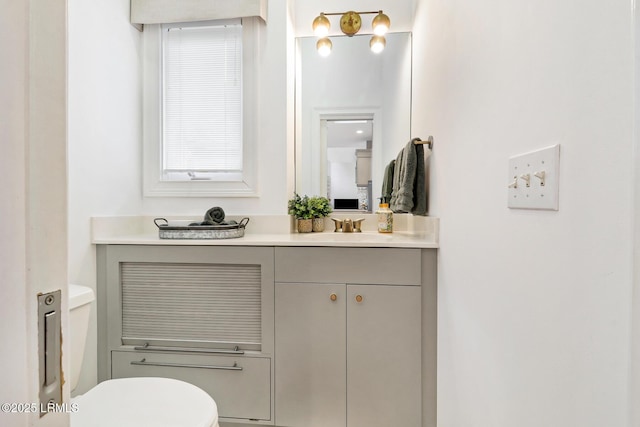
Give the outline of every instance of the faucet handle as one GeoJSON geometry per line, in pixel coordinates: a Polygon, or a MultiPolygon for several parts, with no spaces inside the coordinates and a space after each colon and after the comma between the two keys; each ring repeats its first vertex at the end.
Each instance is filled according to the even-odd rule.
{"type": "Polygon", "coordinates": [[[334,232],[337,232],[341,230],[342,229],[343,221],[335,218],[330,218],[334,223],[335,227],[334,232]]]}
{"type": "Polygon", "coordinates": [[[366,219],[364,218],[360,218],[352,221],[353,223],[354,232],[361,232],[361,223],[366,219]]]}

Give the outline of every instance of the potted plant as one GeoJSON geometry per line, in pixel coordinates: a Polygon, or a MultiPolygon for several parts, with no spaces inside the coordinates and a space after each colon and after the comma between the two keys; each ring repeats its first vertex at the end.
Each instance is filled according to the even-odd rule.
{"type": "Polygon", "coordinates": [[[311,232],[312,230],[312,220],[313,216],[309,208],[309,200],[308,196],[302,197],[296,193],[293,198],[288,201],[288,213],[296,218],[298,232],[302,233],[311,232]]]}
{"type": "Polygon", "coordinates": [[[311,197],[309,200],[309,210],[311,213],[313,218],[312,225],[312,231],[316,232],[320,232],[324,231],[325,219],[332,211],[329,199],[325,197],[311,197]]]}

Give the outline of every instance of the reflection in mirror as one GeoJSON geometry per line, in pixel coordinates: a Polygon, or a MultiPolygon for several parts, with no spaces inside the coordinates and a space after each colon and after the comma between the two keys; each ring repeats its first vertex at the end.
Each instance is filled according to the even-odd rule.
{"type": "Polygon", "coordinates": [[[387,46],[381,54],[373,54],[369,47],[370,35],[347,37],[333,37],[333,50],[327,58],[318,54],[313,37],[297,38],[296,99],[296,193],[325,196],[331,199],[333,205],[354,207],[359,210],[375,210],[381,191],[384,168],[410,139],[411,113],[411,33],[387,33],[387,46]],[[356,130],[368,132],[367,137],[336,137],[335,143],[333,135],[348,132],[355,134],[356,130]],[[354,121],[367,121],[366,129],[350,129],[354,121]],[[348,147],[344,146],[349,138],[358,141],[348,147]],[[370,175],[365,184],[364,171],[368,168],[370,175]]]}
{"type": "Polygon", "coordinates": [[[371,172],[371,152],[373,132],[373,120],[343,120],[323,120],[322,125],[326,125],[327,175],[327,197],[332,201],[334,210],[349,209],[357,209],[371,212],[372,183],[371,172]]]}

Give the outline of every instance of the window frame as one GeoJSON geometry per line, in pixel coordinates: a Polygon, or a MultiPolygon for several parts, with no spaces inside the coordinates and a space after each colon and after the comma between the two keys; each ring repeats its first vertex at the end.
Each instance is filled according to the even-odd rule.
{"type": "MultiPolygon", "coordinates": [[[[162,95],[163,91],[162,70],[162,24],[145,25],[143,35],[143,195],[147,197],[257,197],[257,145],[256,141],[258,116],[257,105],[257,89],[258,67],[257,51],[259,34],[257,18],[242,18],[243,33],[242,60],[243,78],[242,97],[243,170],[240,180],[207,180],[197,174],[190,180],[163,180],[162,111],[162,95]]],[[[183,24],[189,26],[225,22],[221,21],[205,21],[183,24]]]]}

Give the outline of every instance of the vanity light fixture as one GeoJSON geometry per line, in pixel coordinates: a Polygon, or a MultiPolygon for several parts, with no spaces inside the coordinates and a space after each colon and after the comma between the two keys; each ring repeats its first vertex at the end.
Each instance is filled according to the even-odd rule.
{"type": "Polygon", "coordinates": [[[386,44],[384,36],[388,31],[390,26],[390,18],[380,10],[371,12],[361,12],[349,11],[342,13],[326,13],[322,12],[313,20],[312,27],[314,33],[319,39],[316,46],[318,51],[321,56],[326,56],[330,54],[332,46],[331,40],[327,37],[330,27],[330,22],[327,16],[336,16],[340,15],[340,28],[343,33],[350,37],[356,34],[360,31],[362,23],[360,14],[375,14],[372,23],[373,36],[370,42],[371,51],[377,54],[383,51],[386,44]]]}

